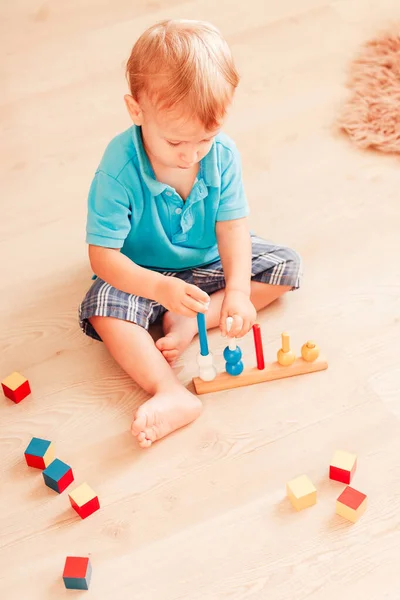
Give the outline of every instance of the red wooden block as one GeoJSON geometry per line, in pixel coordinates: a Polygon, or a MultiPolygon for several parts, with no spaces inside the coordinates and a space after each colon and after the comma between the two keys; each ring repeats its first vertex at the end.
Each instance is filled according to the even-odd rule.
{"type": "Polygon", "coordinates": [[[63,577],[72,578],[85,578],[87,570],[89,561],[89,558],[85,557],[72,557],[68,556],[66,560],[64,569],[63,573],[63,577]]]}
{"type": "Polygon", "coordinates": [[[40,438],[33,437],[30,442],[24,453],[26,462],[28,466],[41,469],[47,468],[54,459],[54,454],[55,452],[53,443],[47,440],[40,438]]]}
{"type": "Polygon", "coordinates": [[[334,455],[330,464],[329,477],[331,479],[349,485],[353,477],[357,467],[357,459],[356,455],[341,450],[337,450],[334,455]]]}
{"type": "Polygon", "coordinates": [[[18,372],[14,372],[4,380],[2,382],[2,386],[4,395],[16,403],[20,402],[27,396],[31,393],[29,381],[18,372]]]}
{"type": "Polygon", "coordinates": [[[92,567],[89,558],[85,557],[75,557],[67,556],[63,573],[63,578],[66,589],[81,590],[88,590],[90,584],[92,572],[92,567]]]}
{"type": "Polygon", "coordinates": [[[353,510],[356,511],[367,497],[365,494],[349,486],[345,488],[345,489],[338,498],[337,501],[347,506],[353,510]]]}
{"type": "Polygon", "coordinates": [[[87,483],[83,483],[69,494],[69,497],[71,505],[81,518],[84,519],[100,508],[98,496],[94,492],[87,483]]]}
{"type": "Polygon", "coordinates": [[[97,496],[85,504],[81,507],[78,507],[73,501],[72,504],[73,507],[81,518],[84,519],[91,515],[94,512],[100,508],[99,500],[97,496]]]}
{"type": "Polygon", "coordinates": [[[74,481],[74,477],[72,469],[69,469],[62,478],[58,481],[59,493],[61,493],[74,481]]]}

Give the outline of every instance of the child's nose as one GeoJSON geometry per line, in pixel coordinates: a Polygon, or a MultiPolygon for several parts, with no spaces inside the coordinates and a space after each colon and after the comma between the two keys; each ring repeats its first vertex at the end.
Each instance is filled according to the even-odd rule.
{"type": "Polygon", "coordinates": [[[190,164],[191,164],[197,161],[198,155],[197,149],[188,149],[183,152],[182,152],[180,157],[185,163],[190,164]]]}

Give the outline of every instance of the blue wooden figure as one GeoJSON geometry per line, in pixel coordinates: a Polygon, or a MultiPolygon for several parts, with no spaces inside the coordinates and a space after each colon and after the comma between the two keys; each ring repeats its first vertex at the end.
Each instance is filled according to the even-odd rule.
{"type": "MultiPolygon", "coordinates": [[[[236,338],[231,338],[228,346],[224,350],[223,355],[226,362],[225,368],[227,373],[233,376],[241,375],[244,367],[242,360],[242,352],[238,345],[237,346],[236,338]]],[[[226,324],[228,333],[232,326],[233,321],[233,317],[228,317],[226,324]]]]}

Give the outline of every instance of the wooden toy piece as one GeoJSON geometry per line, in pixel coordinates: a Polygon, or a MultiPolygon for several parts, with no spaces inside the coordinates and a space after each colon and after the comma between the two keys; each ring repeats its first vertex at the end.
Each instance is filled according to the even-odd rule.
{"type": "Polygon", "coordinates": [[[85,519],[100,508],[98,496],[94,492],[87,483],[83,483],[77,488],[70,493],[69,492],[69,497],[71,505],[81,518],[85,519]]]}
{"type": "Polygon", "coordinates": [[[198,354],[197,361],[199,369],[199,378],[204,381],[212,381],[216,376],[217,372],[213,360],[213,355],[209,351],[207,337],[206,322],[204,313],[197,313],[197,320],[199,337],[200,347],[200,353],[198,354]]]}
{"type": "Polygon", "coordinates": [[[288,333],[285,332],[281,334],[282,340],[282,348],[278,351],[277,355],[277,359],[280,365],[285,366],[289,366],[293,364],[296,359],[294,352],[290,349],[290,337],[288,333]]]}
{"type": "Polygon", "coordinates": [[[213,381],[204,381],[197,377],[192,380],[197,394],[202,394],[215,392],[279,379],[294,376],[317,372],[328,368],[328,363],[324,360],[319,359],[311,363],[305,361],[299,357],[292,365],[287,367],[281,366],[278,362],[266,363],[265,367],[262,371],[254,367],[245,369],[241,375],[237,377],[231,377],[228,373],[224,372],[218,374],[213,381]]]}
{"type": "Polygon", "coordinates": [[[308,341],[302,346],[301,351],[302,358],[308,362],[312,362],[316,360],[318,357],[320,352],[318,346],[312,341],[308,341]]]}
{"type": "MultiPolygon", "coordinates": [[[[236,337],[231,337],[229,343],[229,344],[224,350],[223,355],[226,362],[225,368],[227,373],[232,376],[237,376],[241,374],[243,370],[244,366],[241,360],[242,356],[242,352],[238,345],[237,346],[236,337]]],[[[229,332],[232,326],[233,321],[233,317],[227,317],[226,323],[227,331],[229,332]]]]}
{"type": "Polygon", "coordinates": [[[41,438],[33,437],[30,442],[24,453],[26,462],[28,466],[41,469],[45,469],[54,460],[55,454],[54,444],[50,441],[41,438]]]}
{"type": "Polygon", "coordinates": [[[92,573],[92,567],[89,558],[85,557],[76,557],[68,556],[66,559],[63,574],[63,578],[66,589],[83,590],[88,590],[90,584],[92,573]]]}
{"type": "Polygon", "coordinates": [[[336,513],[346,519],[354,523],[358,521],[361,516],[365,513],[367,506],[367,496],[351,487],[347,486],[337,499],[336,504],[336,513]]]}
{"type": "Polygon", "coordinates": [[[357,455],[341,450],[336,450],[330,464],[329,477],[333,480],[346,484],[350,484],[357,467],[357,455]]]}
{"type": "Polygon", "coordinates": [[[24,376],[17,372],[14,372],[2,381],[2,386],[4,395],[10,399],[15,403],[19,403],[20,402],[31,393],[30,385],[28,380],[24,376]]]}
{"type": "Polygon", "coordinates": [[[262,370],[265,368],[262,340],[261,333],[260,324],[253,324],[253,332],[255,348],[257,364],[257,369],[262,370]]]}
{"type": "Polygon", "coordinates": [[[74,479],[74,476],[71,467],[62,461],[56,458],[43,472],[43,476],[45,484],[56,492],[61,493],[71,484],[74,479]]]}
{"type": "Polygon", "coordinates": [[[286,485],[287,494],[294,508],[299,511],[316,504],[317,498],[317,491],[310,479],[305,474],[290,481],[286,485]]]}

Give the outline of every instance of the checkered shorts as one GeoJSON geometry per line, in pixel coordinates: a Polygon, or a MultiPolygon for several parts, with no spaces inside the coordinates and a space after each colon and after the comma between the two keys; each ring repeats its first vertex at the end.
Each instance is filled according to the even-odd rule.
{"type": "MultiPolygon", "coordinates": [[[[154,301],[118,290],[97,277],[79,307],[79,323],[82,330],[85,334],[97,340],[102,341],[98,334],[88,320],[94,316],[113,317],[132,322],[141,326],[146,329],[166,312],[166,308],[154,301]]],[[[274,285],[291,286],[293,290],[298,288],[300,284],[302,263],[300,257],[293,249],[273,244],[253,235],[252,237],[252,280],[274,285]]],[[[225,281],[221,262],[219,260],[208,265],[178,272],[162,272],[167,276],[177,277],[200,288],[207,293],[211,294],[225,287],[225,281]]]]}

